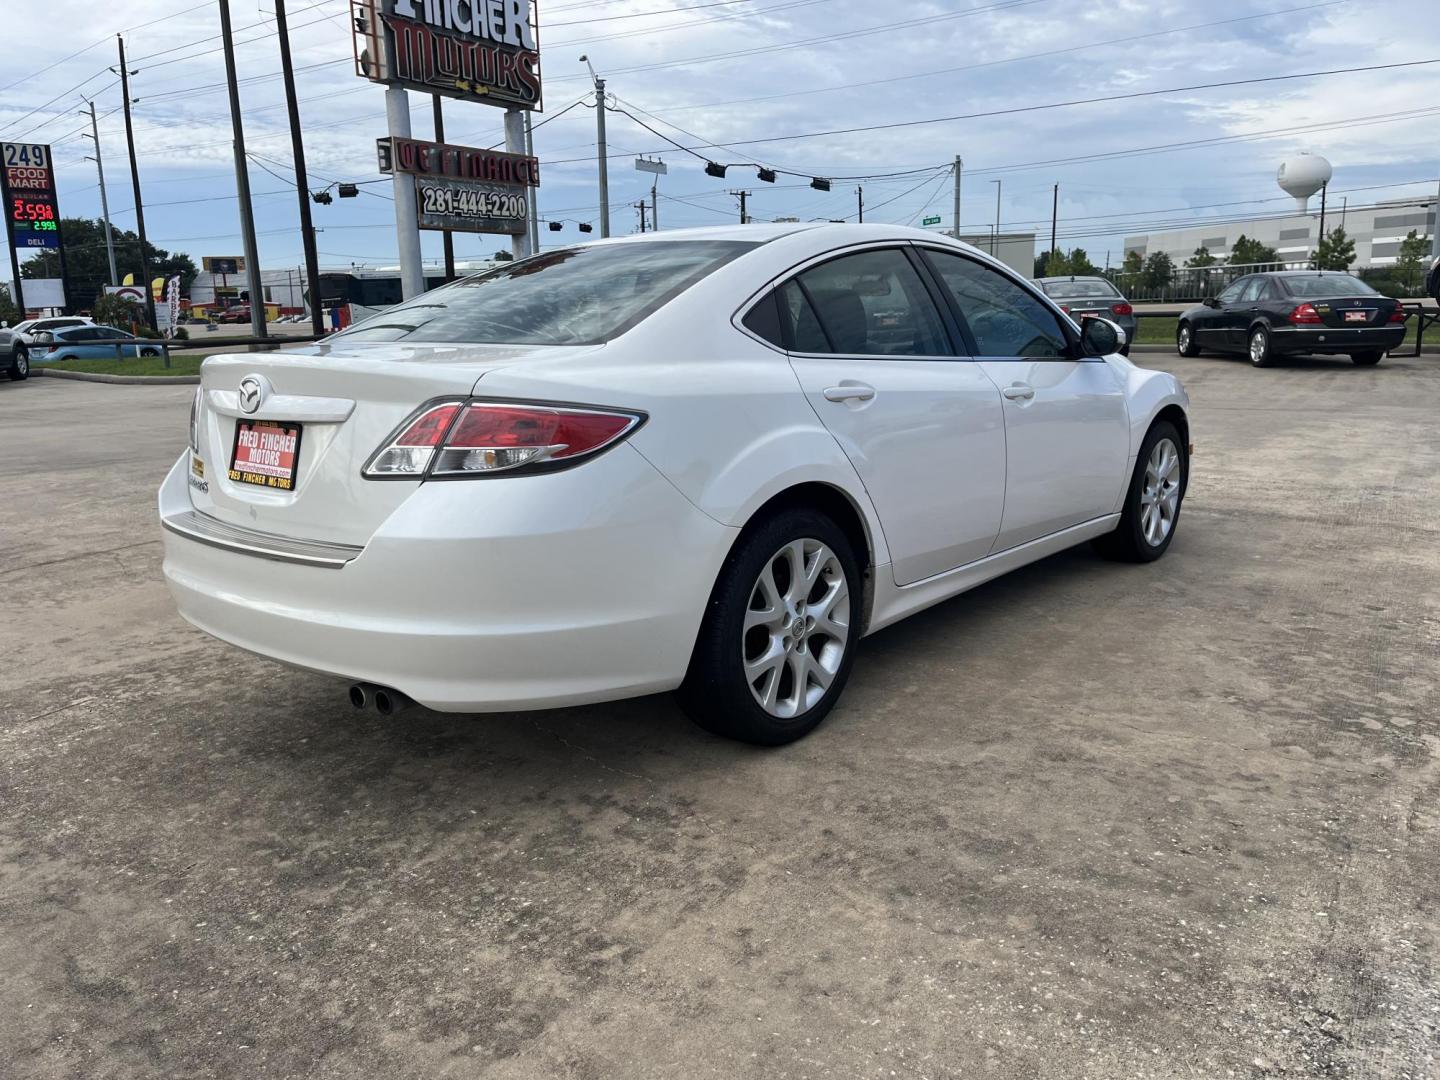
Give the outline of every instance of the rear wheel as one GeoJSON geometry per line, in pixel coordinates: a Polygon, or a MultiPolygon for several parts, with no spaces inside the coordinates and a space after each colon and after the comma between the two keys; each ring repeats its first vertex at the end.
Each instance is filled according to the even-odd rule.
{"type": "Polygon", "coordinates": [[[159,350],[154,348],[141,348],[139,352],[139,357],[156,357],[160,356],[159,350]]]}
{"type": "Polygon", "coordinates": [[[1185,446],[1176,427],[1168,421],[1160,421],[1151,428],[1142,444],[1119,524],[1115,531],[1097,539],[1095,545],[1101,555],[1121,561],[1148,562],[1162,557],[1173,538],[1188,480],[1188,462],[1185,446]]]}
{"type": "Polygon", "coordinates": [[[1272,358],[1270,336],[1268,329],[1263,326],[1256,326],[1251,328],[1248,341],[1248,354],[1253,367],[1267,367],[1271,362],[1272,358]]]}
{"type": "Polygon", "coordinates": [[[1193,358],[1200,354],[1200,350],[1195,338],[1193,329],[1189,323],[1181,322],[1177,329],[1177,351],[1181,356],[1193,358]]]}
{"type": "Polygon", "coordinates": [[[1370,366],[1377,365],[1383,359],[1385,355],[1384,351],[1376,350],[1368,351],[1350,354],[1353,363],[1360,366],[1370,366]]]}
{"type": "Polygon", "coordinates": [[[847,681],[860,628],[861,574],[849,538],[830,518],[812,509],[779,512],[745,535],[725,563],[711,597],[686,678],[677,697],[694,722],[716,734],[763,745],[782,745],[810,733],[830,711],[847,681]]]}
{"type": "Polygon", "coordinates": [[[14,381],[19,381],[29,378],[29,367],[28,350],[23,346],[17,344],[12,362],[8,372],[9,378],[14,381]]]}

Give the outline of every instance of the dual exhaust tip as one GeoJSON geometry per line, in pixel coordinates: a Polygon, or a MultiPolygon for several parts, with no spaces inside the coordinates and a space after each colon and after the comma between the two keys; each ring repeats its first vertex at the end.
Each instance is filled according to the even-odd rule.
{"type": "Polygon", "coordinates": [[[367,683],[356,683],[349,688],[348,695],[351,705],[358,711],[373,706],[381,716],[393,716],[411,707],[415,703],[408,696],[394,689],[367,683]]]}

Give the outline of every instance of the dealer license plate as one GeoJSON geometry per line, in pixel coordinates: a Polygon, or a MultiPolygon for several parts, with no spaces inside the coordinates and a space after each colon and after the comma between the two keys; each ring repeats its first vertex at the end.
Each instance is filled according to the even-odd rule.
{"type": "Polygon", "coordinates": [[[296,483],[302,431],[301,424],[270,421],[242,421],[237,422],[234,446],[228,476],[231,481],[285,491],[293,491],[296,483]]]}
{"type": "Polygon", "coordinates": [[[1368,321],[1368,313],[1363,310],[1352,310],[1344,312],[1344,322],[1364,322],[1368,321]]]}

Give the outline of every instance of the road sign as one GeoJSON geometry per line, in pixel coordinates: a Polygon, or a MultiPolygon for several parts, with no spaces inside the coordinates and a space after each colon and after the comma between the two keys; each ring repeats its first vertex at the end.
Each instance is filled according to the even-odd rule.
{"type": "Polygon", "coordinates": [[[635,170],[652,173],[658,175],[668,175],[668,167],[665,162],[658,160],[651,160],[643,158],[637,158],[635,161],[635,170]]]}
{"type": "Polygon", "coordinates": [[[926,227],[940,224],[942,220],[939,215],[926,216],[922,221],[922,226],[926,227]]]}

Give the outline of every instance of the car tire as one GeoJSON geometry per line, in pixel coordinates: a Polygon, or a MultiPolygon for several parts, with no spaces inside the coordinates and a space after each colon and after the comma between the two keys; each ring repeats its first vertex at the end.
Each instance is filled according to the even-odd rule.
{"type": "Polygon", "coordinates": [[[1362,366],[1373,366],[1379,364],[1386,354],[1384,351],[1376,350],[1362,352],[1351,354],[1350,358],[1355,365],[1362,366]]]}
{"type": "Polygon", "coordinates": [[[685,678],[676,698],[695,723],[715,734],[764,746],[784,745],[807,735],[826,717],[846,685],[862,629],[862,577],[853,546],[841,527],[818,510],[804,508],[779,512],[748,528],[727,558],[714,587],[685,678]],[[807,592],[800,572],[814,578],[807,592]]]}
{"type": "Polygon", "coordinates": [[[1176,531],[1180,511],[1188,484],[1188,450],[1175,425],[1163,420],[1153,425],[1144,439],[1126,496],[1120,522],[1114,531],[1095,540],[1095,548],[1104,556],[1114,560],[1141,563],[1155,561],[1166,552],[1176,531]]]}
{"type": "Polygon", "coordinates": [[[1180,322],[1177,327],[1177,352],[1181,357],[1193,358],[1200,355],[1200,349],[1196,341],[1193,329],[1188,322],[1180,322]]]}
{"type": "Polygon", "coordinates": [[[1266,367],[1270,365],[1273,359],[1269,329],[1262,325],[1255,325],[1249,330],[1247,340],[1247,354],[1253,367],[1266,367]]]}
{"type": "Polygon", "coordinates": [[[9,378],[13,381],[21,381],[28,378],[30,372],[28,350],[23,347],[17,345],[11,365],[8,371],[9,378]]]}
{"type": "Polygon", "coordinates": [[[141,357],[150,358],[159,357],[161,354],[159,350],[154,348],[141,348],[138,354],[141,357]]]}

